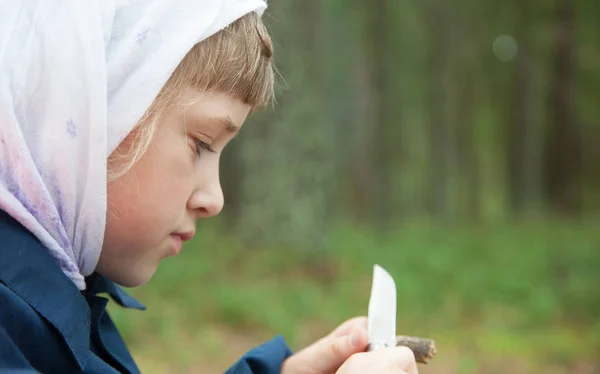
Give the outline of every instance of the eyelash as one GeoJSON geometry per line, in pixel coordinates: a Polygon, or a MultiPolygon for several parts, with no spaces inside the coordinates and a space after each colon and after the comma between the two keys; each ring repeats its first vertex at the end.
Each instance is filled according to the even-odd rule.
{"type": "Polygon", "coordinates": [[[216,153],[216,151],[207,143],[201,140],[196,138],[194,141],[196,148],[196,152],[199,157],[202,151],[207,151],[212,153],[216,153]]]}

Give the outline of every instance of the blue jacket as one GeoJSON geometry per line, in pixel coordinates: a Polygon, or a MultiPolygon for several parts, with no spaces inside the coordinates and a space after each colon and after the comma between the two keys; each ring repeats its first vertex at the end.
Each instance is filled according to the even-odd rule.
{"type": "MultiPolygon", "coordinates": [[[[118,286],[97,274],[87,278],[88,289],[81,293],[64,274],[39,241],[14,219],[0,209],[0,373],[132,373],[140,372],[106,310],[108,299],[96,295],[100,293],[106,293],[123,308],[146,309],[140,303],[128,295],[118,286]]],[[[278,335],[272,340],[250,351],[228,370],[227,374],[248,374],[253,373],[270,374],[279,373],[282,363],[291,353],[283,339],[278,335]]]]}

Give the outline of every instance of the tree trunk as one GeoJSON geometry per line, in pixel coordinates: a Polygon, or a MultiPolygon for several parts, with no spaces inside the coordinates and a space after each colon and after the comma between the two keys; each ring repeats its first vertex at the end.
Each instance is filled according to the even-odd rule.
{"type": "Polygon", "coordinates": [[[575,115],[574,100],[575,50],[574,29],[575,25],[574,12],[574,2],[570,0],[557,0],[555,27],[555,55],[552,86],[549,96],[549,125],[544,153],[545,191],[546,200],[552,210],[565,215],[579,215],[582,209],[582,142],[580,129],[575,115]]]}
{"type": "Polygon", "coordinates": [[[429,58],[429,155],[429,180],[430,196],[429,200],[430,212],[436,220],[442,221],[447,219],[449,214],[448,194],[450,178],[450,160],[448,148],[452,144],[449,144],[449,126],[447,112],[447,100],[449,88],[446,81],[446,67],[449,55],[448,50],[448,36],[445,19],[445,14],[442,1],[430,0],[427,4],[427,24],[429,40],[431,51],[429,58]]]}
{"type": "Polygon", "coordinates": [[[353,159],[353,203],[356,222],[362,224],[367,224],[371,218],[371,208],[374,186],[372,145],[373,143],[373,127],[371,121],[372,114],[371,112],[372,88],[369,81],[368,72],[365,62],[359,58],[355,65],[353,76],[357,93],[355,99],[356,104],[355,107],[354,131],[355,136],[353,140],[354,144],[353,159]]]}
{"type": "MultiPolygon", "coordinates": [[[[390,193],[392,181],[390,177],[391,170],[392,148],[395,143],[397,151],[399,142],[394,141],[394,134],[397,130],[398,123],[392,124],[389,113],[388,98],[389,92],[387,83],[390,79],[388,66],[390,57],[388,51],[391,47],[388,36],[388,14],[389,8],[386,0],[377,0],[368,5],[368,13],[369,19],[367,24],[368,38],[367,54],[369,63],[370,81],[372,86],[370,103],[372,107],[370,123],[374,131],[373,141],[375,181],[373,198],[374,208],[374,217],[373,224],[380,230],[384,232],[389,229],[393,205],[393,200],[390,193]]],[[[399,108],[395,107],[394,118],[400,118],[399,108]]],[[[395,188],[394,193],[399,195],[400,191],[395,188]]]]}
{"type": "Polygon", "coordinates": [[[536,144],[540,134],[537,134],[534,120],[533,63],[530,48],[530,30],[532,22],[530,10],[530,5],[529,1],[519,4],[520,14],[517,36],[519,47],[516,59],[516,66],[514,90],[513,115],[508,127],[508,181],[509,201],[512,211],[520,215],[531,213],[535,205],[536,193],[536,182],[535,178],[538,167],[536,163],[536,144]]]}
{"type": "Polygon", "coordinates": [[[328,205],[330,194],[330,180],[334,178],[331,166],[333,158],[331,154],[333,140],[323,119],[323,106],[321,78],[322,51],[318,33],[320,26],[313,23],[320,20],[319,0],[308,0],[303,2],[280,2],[272,9],[273,19],[286,19],[285,23],[275,22],[273,26],[275,42],[278,47],[278,65],[289,88],[278,99],[276,114],[267,119],[271,122],[268,126],[258,122],[246,130],[242,160],[245,165],[244,194],[244,205],[241,211],[242,221],[240,225],[241,238],[248,246],[259,247],[264,245],[313,251],[321,249],[328,229],[331,209],[328,205]]]}
{"type": "Polygon", "coordinates": [[[479,166],[477,160],[475,136],[476,128],[474,115],[475,111],[474,83],[469,77],[473,70],[467,68],[471,66],[467,61],[463,61],[467,69],[464,69],[460,78],[457,117],[457,123],[459,135],[457,138],[458,146],[458,160],[460,173],[463,177],[464,183],[459,183],[460,191],[460,201],[464,207],[462,212],[469,221],[476,221],[479,217],[480,210],[479,191],[479,166]]]}

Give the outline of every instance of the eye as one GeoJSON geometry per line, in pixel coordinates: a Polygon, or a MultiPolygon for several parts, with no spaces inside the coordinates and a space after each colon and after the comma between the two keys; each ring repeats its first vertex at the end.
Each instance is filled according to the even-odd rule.
{"type": "Polygon", "coordinates": [[[207,143],[197,138],[194,138],[194,141],[197,155],[200,156],[201,152],[204,151],[208,151],[212,153],[216,153],[216,151],[207,143]]]}

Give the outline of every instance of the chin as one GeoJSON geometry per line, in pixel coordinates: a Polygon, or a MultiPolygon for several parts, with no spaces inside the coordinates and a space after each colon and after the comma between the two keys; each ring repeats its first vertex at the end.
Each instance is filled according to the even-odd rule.
{"type": "Polygon", "coordinates": [[[156,266],[146,266],[138,268],[132,269],[130,271],[114,274],[101,274],[113,282],[123,287],[129,288],[133,288],[141,286],[147,283],[152,278],[156,271],[156,266]]]}

